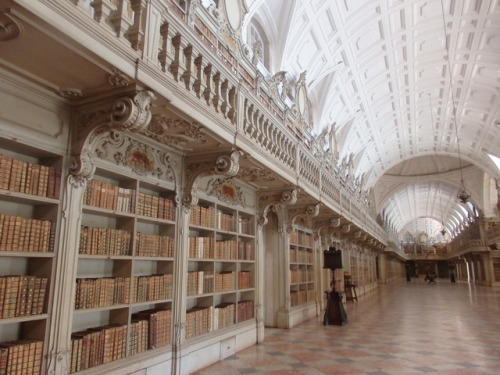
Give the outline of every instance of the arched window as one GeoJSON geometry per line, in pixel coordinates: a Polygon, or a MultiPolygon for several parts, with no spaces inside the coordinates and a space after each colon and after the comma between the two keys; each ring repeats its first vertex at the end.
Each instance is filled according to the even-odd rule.
{"type": "Polygon", "coordinates": [[[270,65],[269,46],[269,42],[265,33],[263,29],[258,21],[252,18],[249,28],[249,42],[252,53],[252,62],[257,65],[258,62],[262,63],[267,70],[269,70],[270,65]]]}

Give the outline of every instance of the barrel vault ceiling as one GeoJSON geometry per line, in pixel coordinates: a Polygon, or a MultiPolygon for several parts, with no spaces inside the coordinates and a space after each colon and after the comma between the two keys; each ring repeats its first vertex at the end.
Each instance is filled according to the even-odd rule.
{"type": "Polygon", "coordinates": [[[270,44],[269,72],[285,71],[293,79],[306,70],[313,131],[317,134],[326,127],[334,126],[340,161],[352,155],[356,177],[362,175],[365,189],[374,188],[378,212],[401,237],[406,232],[438,231],[444,225],[451,230],[457,227],[457,216],[467,217],[467,207],[461,207],[456,198],[459,188],[461,166],[466,187],[472,183],[471,179],[485,173],[499,181],[500,171],[487,155],[500,156],[500,0],[245,0],[248,12],[245,19],[248,25],[253,17],[259,22],[270,44]]]}

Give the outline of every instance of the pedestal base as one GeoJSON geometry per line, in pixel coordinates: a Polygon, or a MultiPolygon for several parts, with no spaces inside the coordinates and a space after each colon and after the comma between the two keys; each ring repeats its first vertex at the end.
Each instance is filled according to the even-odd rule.
{"type": "Polygon", "coordinates": [[[327,307],[325,311],[323,325],[346,325],[348,322],[347,316],[345,312],[342,300],[343,292],[331,291],[329,292],[325,292],[327,296],[327,307]]]}

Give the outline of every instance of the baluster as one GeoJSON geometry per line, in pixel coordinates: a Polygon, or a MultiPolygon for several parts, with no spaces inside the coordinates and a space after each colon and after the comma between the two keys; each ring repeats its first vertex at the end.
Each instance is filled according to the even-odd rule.
{"type": "Polygon", "coordinates": [[[212,66],[213,65],[209,64],[204,68],[205,84],[205,88],[203,92],[203,95],[206,101],[207,105],[210,105],[211,99],[213,95],[211,90],[212,84],[212,66]]]}
{"type": "Polygon", "coordinates": [[[161,43],[160,47],[161,47],[160,51],[158,54],[158,59],[160,63],[163,72],[167,72],[166,71],[168,52],[168,43],[169,37],[168,39],[169,24],[166,22],[160,26],[161,43]]]}
{"type": "Polygon", "coordinates": [[[203,75],[203,68],[202,66],[203,62],[203,58],[201,54],[199,54],[194,60],[194,66],[195,72],[194,74],[195,78],[193,84],[193,89],[195,92],[197,97],[200,98],[202,93],[204,89],[203,84],[202,73],[203,75]]]}
{"type": "Polygon", "coordinates": [[[226,79],[221,83],[220,87],[220,91],[221,95],[220,94],[221,101],[220,108],[223,115],[226,116],[226,115],[228,104],[227,97],[229,81],[226,79]]]}
{"type": "Polygon", "coordinates": [[[146,0],[131,0],[130,4],[133,11],[134,12],[133,23],[128,32],[127,35],[133,49],[138,50],[141,46],[143,41],[144,33],[144,27],[146,14],[145,10],[146,6],[146,0]]]}
{"type": "Polygon", "coordinates": [[[127,29],[130,25],[130,23],[127,24],[126,20],[127,12],[127,3],[123,0],[119,0],[118,5],[116,10],[111,13],[109,18],[111,23],[114,27],[114,31],[117,37],[119,37],[124,34],[127,29]]]}
{"type": "Polygon", "coordinates": [[[228,98],[229,104],[228,117],[234,125],[236,123],[237,115],[236,107],[237,101],[236,87],[234,85],[229,91],[228,98]]]}
{"type": "Polygon", "coordinates": [[[217,72],[213,77],[212,83],[213,85],[213,91],[214,93],[212,101],[214,108],[216,112],[219,112],[221,99],[220,94],[220,85],[221,77],[220,72],[217,72]]]}
{"type": "Polygon", "coordinates": [[[174,50],[174,57],[169,69],[172,74],[173,77],[177,82],[179,78],[179,70],[181,62],[180,60],[181,58],[181,36],[180,34],[176,34],[172,39],[172,46],[174,50]]]}
{"type": "Polygon", "coordinates": [[[192,57],[193,53],[193,49],[192,45],[189,45],[183,49],[184,63],[184,69],[185,69],[181,76],[181,80],[184,81],[186,89],[190,91],[190,86],[193,70],[192,72],[193,64],[193,59],[192,57]]]}

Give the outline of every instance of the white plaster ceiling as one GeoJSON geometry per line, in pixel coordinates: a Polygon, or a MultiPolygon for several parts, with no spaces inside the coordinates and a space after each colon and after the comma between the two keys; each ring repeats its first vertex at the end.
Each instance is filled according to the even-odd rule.
{"type": "Polygon", "coordinates": [[[423,218],[433,218],[453,222],[453,210],[445,212],[446,205],[454,205],[459,180],[447,183],[415,181],[386,196],[380,190],[381,181],[396,174],[416,176],[433,173],[432,181],[440,178],[438,172],[456,170],[459,152],[464,166],[471,164],[494,178],[500,178],[500,172],[487,156],[488,152],[500,158],[500,0],[491,0],[245,0],[248,10],[246,25],[253,16],[259,21],[270,43],[270,73],[285,70],[290,78],[296,78],[302,71],[307,71],[308,89],[312,112],[314,130],[317,134],[325,127],[335,123],[340,159],[353,155],[355,175],[364,177],[365,188],[373,187],[381,206],[377,206],[380,213],[391,211],[386,217],[391,227],[401,233],[408,224],[423,218]],[[426,164],[432,160],[432,172],[426,164]],[[444,204],[435,204],[436,199],[444,204]],[[457,131],[460,141],[457,145],[457,131]]]}

